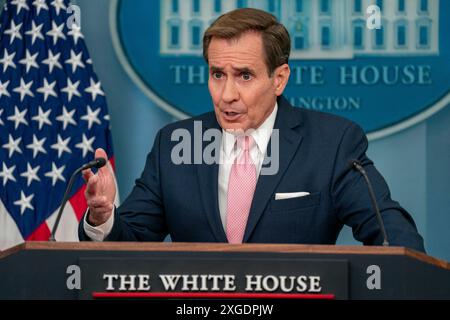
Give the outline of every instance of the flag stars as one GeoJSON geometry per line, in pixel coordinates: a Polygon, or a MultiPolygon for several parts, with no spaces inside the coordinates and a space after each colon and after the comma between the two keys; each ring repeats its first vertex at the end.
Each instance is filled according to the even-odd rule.
{"type": "Polygon", "coordinates": [[[49,84],[46,78],[44,78],[44,85],[36,90],[38,92],[44,95],[44,102],[46,102],[49,96],[57,97],[57,95],[55,91],[54,92],[54,88],[56,84],[56,80],[49,84]]]}
{"type": "Polygon", "coordinates": [[[75,45],[77,45],[77,43],[80,38],[84,39],[84,37],[82,33],[81,32],[81,27],[79,26],[74,22],[74,24],[73,22],[70,28],[72,30],[68,32],[68,35],[72,36],[74,41],[75,45]]]}
{"type": "Polygon", "coordinates": [[[4,125],[4,123],[1,118],[2,115],[4,111],[5,110],[0,108],[0,125],[4,125]]]}
{"type": "Polygon", "coordinates": [[[0,177],[3,178],[3,186],[5,186],[9,180],[16,182],[16,180],[13,174],[14,170],[15,170],[16,166],[14,165],[9,168],[7,167],[5,162],[3,162],[2,165],[2,171],[0,171],[0,177]]]}
{"type": "Polygon", "coordinates": [[[94,111],[92,110],[90,106],[87,106],[87,114],[81,117],[81,119],[87,121],[88,123],[88,129],[90,130],[92,126],[94,123],[101,124],[101,122],[98,117],[99,114],[101,110],[102,109],[98,108],[94,111]]]}
{"type": "Polygon", "coordinates": [[[37,69],[39,68],[38,64],[36,63],[36,59],[38,55],[38,52],[37,52],[33,55],[32,56],[27,48],[26,53],[26,57],[18,62],[26,66],[26,72],[28,73],[31,67],[33,67],[37,69]]]}
{"type": "Polygon", "coordinates": [[[61,53],[54,55],[50,49],[48,51],[48,58],[43,60],[42,63],[48,65],[49,69],[49,73],[53,73],[52,72],[55,66],[59,68],[62,69],[62,66],[59,62],[59,58],[61,54],[61,53]]]}
{"type": "Polygon", "coordinates": [[[34,97],[34,95],[30,90],[31,87],[33,83],[33,81],[28,82],[30,83],[25,83],[22,77],[20,80],[20,86],[13,89],[14,92],[20,93],[20,101],[22,102],[25,97],[25,96],[29,95],[28,96],[34,97]]]}
{"type": "Polygon", "coordinates": [[[20,206],[21,215],[23,215],[26,210],[29,209],[33,211],[34,209],[34,208],[31,204],[32,199],[34,198],[34,194],[28,195],[30,196],[25,196],[24,192],[22,190],[21,192],[21,196],[20,200],[15,201],[14,204],[15,205],[20,206]]]}
{"type": "Polygon", "coordinates": [[[92,145],[95,139],[95,137],[90,138],[92,139],[87,139],[87,138],[84,133],[82,136],[82,142],[79,143],[74,146],[82,150],[83,154],[83,158],[86,157],[87,153],[90,152],[94,152],[92,145]]]}
{"type": "Polygon", "coordinates": [[[36,9],[37,15],[39,15],[41,10],[43,9],[48,11],[49,8],[48,7],[46,3],[46,1],[42,0],[34,0],[32,4],[36,9]]]}
{"type": "Polygon", "coordinates": [[[101,83],[100,81],[96,83],[95,82],[91,77],[90,82],[90,86],[85,89],[85,92],[90,93],[92,96],[92,101],[95,101],[98,94],[99,95],[104,96],[104,93],[101,88],[101,83]]]}
{"type": "Polygon", "coordinates": [[[76,126],[77,124],[75,120],[73,118],[75,111],[75,109],[71,110],[73,111],[68,112],[65,106],[63,106],[63,111],[61,115],[57,117],[56,118],[57,121],[61,121],[63,124],[63,130],[65,130],[68,125],[68,124],[72,124],[76,126]]]}
{"type": "Polygon", "coordinates": [[[10,80],[9,80],[5,82],[0,81],[0,98],[4,95],[8,97],[10,97],[10,95],[7,89],[8,86],[10,82],[10,80]]]}
{"type": "Polygon", "coordinates": [[[9,66],[10,67],[14,69],[16,68],[16,64],[14,62],[14,58],[16,54],[16,52],[13,52],[13,53],[9,55],[6,49],[4,49],[4,54],[2,59],[0,59],[0,62],[3,66],[3,73],[4,71],[5,73],[9,66]]]}
{"type": "Polygon", "coordinates": [[[26,34],[31,36],[32,38],[32,46],[37,38],[38,39],[44,40],[44,36],[42,35],[41,30],[44,24],[43,23],[38,26],[37,27],[34,21],[32,21],[32,29],[26,32],[26,34]]]}
{"type": "Polygon", "coordinates": [[[58,26],[53,20],[52,23],[52,29],[45,34],[53,38],[53,43],[55,46],[59,38],[63,39],[64,41],[66,38],[66,37],[62,31],[64,27],[64,23],[62,23],[58,26]]]}
{"type": "Polygon", "coordinates": [[[33,135],[33,143],[30,144],[25,147],[33,150],[33,160],[41,151],[44,155],[45,154],[47,153],[43,146],[46,140],[46,138],[45,137],[40,140],[37,139],[36,135],[33,135]]]}
{"type": "Polygon", "coordinates": [[[19,146],[22,139],[21,137],[14,139],[10,133],[9,135],[9,141],[8,143],[3,145],[2,147],[8,149],[9,153],[9,157],[11,158],[11,157],[14,153],[15,152],[21,153],[22,155],[22,151],[19,146]]]}
{"type": "Polygon", "coordinates": [[[20,30],[22,26],[22,22],[18,25],[15,24],[14,20],[12,20],[10,29],[4,31],[4,33],[10,36],[10,44],[12,44],[14,42],[15,38],[22,39],[22,34],[21,36],[20,30]]]}
{"type": "Polygon", "coordinates": [[[78,87],[80,83],[80,80],[74,83],[73,84],[70,78],[68,78],[67,81],[67,85],[65,88],[61,89],[61,91],[67,93],[69,102],[71,101],[74,95],[80,97],[82,96],[78,90],[78,87]]]}
{"type": "Polygon", "coordinates": [[[52,124],[50,120],[49,121],[49,116],[51,112],[51,109],[50,109],[45,112],[44,113],[40,105],[38,109],[38,115],[32,117],[32,120],[37,121],[39,126],[39,130],[41,130],[44,124],[50,125],[51,126],[52,124]]]}
{"type": "Polygon", "coordinates": [[[46,173],[45,172],[45,176],[51,178],[52,180],[52,186],[56,186],[54,185],[60,180],[65,183],[65,179],[63,175],[63,172],[65,168],[65,165],[59,168],[56,166],[54,162],[52,162],[52,170],[46,173]]]}
{"type": "Polygon", "coordinates": [[[67,139],[63,140],[59,134],[57,136],[57,143],[51,145],[51,148],[58,151],[58,157],[59,159],[64,152],[71,153],[71,151],[68,145],[71,139],[69,136],[67,139]]]}
{"type": "Polygon", "coordinates": [[[18,15],[22,9],[24,9],[28,11],[30,9],[26,2],[28,1],[26,0],[13,0],[11,3],[11,4],[16,6],[16,14],[18,15]]]}
{"type": "Polygon", "coordinates": [[[59,14],[62,9],[66,10],[67,8],[64,3],[63,0],[55,0],[50,4],[55,8],[56,14],[56,15],[60,15],[59,14]]]}
{"type": "Polygon", "coordinates": [[[15,131],[20,125],[21,124],[28,125],[28,123],[25,117],[28,110],[26,109],[22,110],[24,111],[19,111],[18,107],[16,105],[14,115],[7,117],[7,119],[14,122],[15,124],[15,131]]]}
{"type": "Polygon", "coordinates": [[[83,62],[81,61],[82,57],[82,52],[81,52],[77,55],[75,55],[75,53],[72,49],[70,52],[70,59],[66,60],[65,62],[66,64],[70,64],[72,67],[72,73],[75,73],[77,67],[84,68],[85,66],[83,62]]]}
{"type": "Polygon", "coordinates": [[[40,168],[40,166],[33,168],[31,166],[28,162],[27,165],[27,171],[24,172],[19,175],[27,179],[27,186],[29,187],[33,181],[37,181],[40,182],[40,178],[38,176],[38,172],[40,168]]]}

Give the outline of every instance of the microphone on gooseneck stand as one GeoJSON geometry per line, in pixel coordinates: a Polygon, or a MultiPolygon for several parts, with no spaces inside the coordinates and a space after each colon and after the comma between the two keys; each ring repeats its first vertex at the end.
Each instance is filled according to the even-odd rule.
{"type": "Polygon", "coordinates": [[[49,241],[56,241],[55,236],[61,217],[65,206],[68,200],[71,189],[76,177],[81,171],[92,168],[98,168],[98,169],[102,167],[106,164],[106,160],[103,158],[97,158],[85,164],[81,167],[76,170],[75,171],[72,175],[70,179],[61,204],[55,223],[53,227],[51,235],[49,239],[49,241]]]}
{"type": "Polygon", "coordinates": [[[358,171],[364,178],[369,190],[369,194],[371,199],[372,205],[376,215],[381,231],[383,238],[383,246],[389,246],[389,244],[383,220],[379,210],[374,192],[370,181],[366,172],[361,163],[357,160],[354,159],[350,161],[350,166],[354,169],[358,171]]]}

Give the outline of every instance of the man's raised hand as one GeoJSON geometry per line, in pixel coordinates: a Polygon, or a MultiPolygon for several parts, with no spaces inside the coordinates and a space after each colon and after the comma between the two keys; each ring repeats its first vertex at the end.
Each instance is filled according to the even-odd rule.
{"type": "MultiPolygon", "coordinates": [[[[106,222],[113,212],[114,206],[114,201],[116,194],[116,187],[113,173],[108,165],[105,165],[95,174],[89,169],[83,171],[82,173],[87,185],[85,195],[89,209],[88,222],[92,225],[97,226],[106,222]]],[[[108,161],[107,154],[103,149],[100,148],[95,150],[95,158],[99,158],[101,157],[108,161]]]]}

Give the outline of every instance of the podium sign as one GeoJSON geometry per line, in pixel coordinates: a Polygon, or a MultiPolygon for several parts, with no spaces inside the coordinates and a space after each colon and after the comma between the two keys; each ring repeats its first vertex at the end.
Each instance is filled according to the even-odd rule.
{"type": "MultiPolygon", "coordinates": [[[[147,296],[155,293],[183,293],[183,297],[195,297],[196,293],[210,293],[212,298],[217,293],[223,293],[223,297],[233,297],[235,293],[246,293],[248,298],[257,297],[262,293],[269,297],[269,293],[283,294],[277,296],[287,298],[292,294],[299,298],[315,295],[319,298],[326,297],[341,299],[348,299],[348,261],[342,260],[289,258],[282,254],[273,254],[260,256],[248,253],[236,255],[222,254],[222,257],[210,257],[200,254],[196,254],[191,257],[166,257],[157,253],[153,257],[124,259],[112,258],[80,258],[80,264],[81,270],[87,270],[83,275],[84,284],[81,299],[87,299],[92,298],[92,293],[101,293],[107,297],[109,293],[115,292],[117,297],[127,297],[128,293],[151,293],[147,296]]],[[[202,296],[208,298],[208,294],[202,296]]]]}

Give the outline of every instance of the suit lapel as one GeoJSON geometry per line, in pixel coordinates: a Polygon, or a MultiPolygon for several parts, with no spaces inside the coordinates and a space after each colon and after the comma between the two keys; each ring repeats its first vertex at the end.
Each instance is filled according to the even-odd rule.
{"type": "MultiPolygon", "coordinates": [[[[219,242],[227,242],[227,238],[221,221],[218,203],[218,174],[219,164],[205,164],[202,160],[202,164],[196,165],[197,175],[202,201],[209,225],[218,243],[219,242]]],[[[203,122],[203,128],[202,135],[206,129],[212,128],[221,130],[213,112],[210,117],[203,122]]],[[[202,149],[204,151],[204,145],[202,149]]]]}
{"type": "MultiPolygon", "coordinates": [[[[277,173],[273,175],[261,175],[259,176],[244,236],[243,242],[247,242],[273,194],[279,182],[283,176],[296,152],[301,144],[302,138],[298,131],[302,120],[297,118],[297,114],[293,112],[292,107],[282,96],[278,101],[279,108],[274,128],[279,130],[279,168],[277,173]]],[[[272,152],[272,143],[276,143],[270,139],[267,153],[272,152]]]]}

